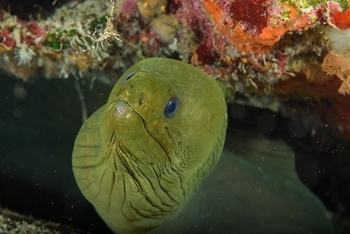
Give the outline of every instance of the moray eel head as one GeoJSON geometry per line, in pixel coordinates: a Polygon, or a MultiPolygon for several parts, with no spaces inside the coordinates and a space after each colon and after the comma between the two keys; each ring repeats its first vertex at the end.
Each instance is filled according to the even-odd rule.
{"type": "Polygon", "coordinates": [[[130,68],[119,80],[113,89],[107,103],[92,115],[83,125],[76,139],[73,152],[73,170],[78,185],[84,195],[94,206],[101,217],[112,230],[119,233],[142,232],[153,229],[165,223],[176,216],[220,158],[222,151],[227,123],[226,105],[222,91],[213,79],[193,66],[171,59],[152,58],[140,61],[130,68]]]}

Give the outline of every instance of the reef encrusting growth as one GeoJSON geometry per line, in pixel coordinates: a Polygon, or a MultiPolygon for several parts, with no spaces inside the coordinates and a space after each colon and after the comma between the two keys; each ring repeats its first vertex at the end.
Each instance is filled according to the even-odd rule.
{"type": "Polygon", "coordinates": [[[71,1],[56,9],[52,15],[44,19],[31,16],[29,20],[22,20],[5,9],[0,12],[0,68],[23,79],[29,79],[34,76],[57,77],[67,78],[71,75],[78,77],[90,76],[95,79],[108,80],[141,59],[152,57],[175,57],[198,67],[215,78],[223,80],[235,93],[248,98],[246,102],[252,105],[260,106],[285,113],[290,113],[289,106],[281,102],[277,97],[284,97],[297,106],[297,115],[312,115],[318,118],[318,126],[328,125],[333,133],[346,138],[350,138],[349,97],[337,94],[346,94],[350,92],[348,77],[349,64],[338,62],[349,59],[348,39],[349,41],[350,13],[348,0],[333,1],[319,0],[300,1],[254,0],[242,1],[220,0],[216,1],[202,0],[125,0],[116,2],[107,0],[87,0],[82,2],[71,1]],[[320,103],[327,98],[332,113],[324,117],[321,113],[326,109],[310,107],[305,97],[311,98],[315,103],[320,103]],[[257,95],[271,95],[275,97],[271,103],[253,97],[257,95]],[[344,43],[339,46],[339,37],[344,43]]]}

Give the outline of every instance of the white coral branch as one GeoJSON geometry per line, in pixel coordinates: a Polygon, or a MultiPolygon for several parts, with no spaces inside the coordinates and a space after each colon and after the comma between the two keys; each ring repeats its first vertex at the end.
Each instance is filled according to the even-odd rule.
{"type": "Polygon", "coordinates": [[[17,66],[18,65],[27,65],[29,66],[32,59],[35,54],[35,53],[31,47],[27,44],[21,44],[17,50],[15,52],[15,56],[18,60],[17,66]]]}
{"type": "Polygon", "coordinates": [[[97,50],[100,44],[101,46],[105,45],[103,44],[110,45],[110,41],[115,40],[122,42],[121,38],[120,40],[120,35],[117,31],[113,26],[113,22],[114,18],[113,16],[114,4],[114,0],[111,0],[112,4],[112,8],[110,12],[110,17],[106,16],[107,21],[106,26],[104,30],[95,30],[95,31],[92,35],[92,36],[85,34],[85,36],[89,37],[92,41],[92,45],[90,46],[85,50],[83,50],[84,52],[88,50],[93,49],[97,50]]]}

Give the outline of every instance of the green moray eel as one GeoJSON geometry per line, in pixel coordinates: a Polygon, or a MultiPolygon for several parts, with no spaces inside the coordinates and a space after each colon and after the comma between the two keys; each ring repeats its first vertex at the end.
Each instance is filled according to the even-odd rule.
{"type": "Polygon", "coordinates": [[[108,226],[116,233],[250,233],[334,233],[331,221],[326,217],[327,210],[323,205],[299,180],[294,168],[293,150],[281,140],[267,139],[260,135],[237,129],[227,132],[226,90],[224,86],[193,66],[175,60],[162,58],[153,58],[140,61],[126,71],[114,87],[106,104],[99,109],[83,124],[75,142],[72,161],[74,175],[81,192],[93,205],[98,213],[108,226]]]}
{"type": "Polygon", "coordinates": [[[113,89],[106,105],[102,107],[87,120],[82,127],[76,139],[73,154],[73,168],[75,177],[80,189],[85,196],[94,206],[99,214],[111,229],[116,232],[139,232],[152,229],[172,218],[179,212],[220,158],[224,142],[227,123],[227,117],[225,100],[221,90],[214,80],[201,71],[187,64],[175,60],[155,58],[144,60],[134,65],[122,76],[113,89]],[[199,131],[205,134],[198,135],[199,131]]]}

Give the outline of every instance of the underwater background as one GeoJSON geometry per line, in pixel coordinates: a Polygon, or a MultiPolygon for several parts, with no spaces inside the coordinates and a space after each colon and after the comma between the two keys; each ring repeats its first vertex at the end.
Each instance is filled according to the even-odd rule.
{"type": "Polygon", "coordinates": [[[18,5],[6,0],[0,3],[0,219],[0,229],[5,233],[11,229],[15,233],[30,233],[31,223],[35,218],[61,224],[58,228],[63,234],[73,230],[78,233],[112,233],[95,212],[92,205],[84,198],[76,184],[71,167],[72,150],[75,138],[84,120],[105,103],[114,84],[129,67],[141,59],[152,57],[165,57],[174,58],[194,65],[213,77],[222,81],[232,90],[228,107],[229,122],[266,135],[281,137],[295,149],[296,169],[301,181],[319,197],[328,209],[337,233],[348,233],[350,229],[350,161],[349,157],[350,109],[349,89],[350,69],[350,11],[348,1],[227,1],[201,1],[197,0],[143,1],[63,1],[21,1],[18,5]],[[16,220],[11,226],[5,226],[8,209],[26,216],[10,215],[11,219],[16,220]]]}

